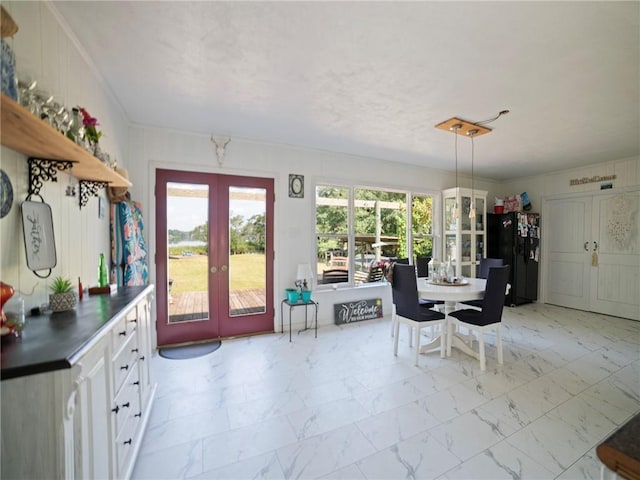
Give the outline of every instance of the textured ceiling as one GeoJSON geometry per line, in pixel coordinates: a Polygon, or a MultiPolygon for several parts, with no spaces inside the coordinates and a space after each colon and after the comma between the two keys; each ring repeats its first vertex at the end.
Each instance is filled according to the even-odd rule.
{"type": "MultiPolygon", "coordinates": [[[[490,125],[494,131],[475,140],[476,173],[489,178],[505,179],[639,155],[640,107],[640,2],[303,2],[56,2],[52,2],[87,51],[132,122],[175,129],[328,150],[451,170],[453,165],[453,135],[433,126],[455,115],[471,121],[483,120],[506,108],[512,111],[490,125]]],[[[459,138],[460,164],[469,168],[470,140],[459,138]]]]}

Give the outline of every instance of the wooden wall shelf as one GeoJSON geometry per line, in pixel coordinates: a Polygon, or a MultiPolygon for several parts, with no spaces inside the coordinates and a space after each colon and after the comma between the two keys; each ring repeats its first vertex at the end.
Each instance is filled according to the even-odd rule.
{"type": "Polygon", "coordinates": [[[130,187],[131,183],[81,147],[7,96],[2,93],[0,106],[1,114],[0,143],[5,146],[30,157],[53,160],[68,160],[73,162],[72,175],[80,180],[87,180],[107,182],[109,186],[118,187],[130,187]]]}

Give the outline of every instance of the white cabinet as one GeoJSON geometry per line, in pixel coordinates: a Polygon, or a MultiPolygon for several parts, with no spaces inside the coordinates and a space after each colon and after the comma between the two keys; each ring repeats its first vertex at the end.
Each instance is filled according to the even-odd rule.
{"type": "MultiPolygon", "coordinates": [[[[150,412],[155,391],[150,374],[150,362],[151,348],[149,306],[152,288],[148,287],[132,302],[126,305],[106,326],[90,338],[88,347],[80,357],[71,362],[71,367],[3,380],[0,385],[2,406],[2,467],[1,478],[54,478],[109,479],[130,477],[150,412]]],[[[21,341],[30,341],[25,335],[21,341]]],[[[77,322],[84,320],[78,316],[77,322]]]]}
{"type": "Polygon", "coordinates": [[[465,188],[451,188],[443,191],[443,209],[444,235],[443,248],[441,260],[446,262],[450,259],[455,267],[456,276],[463,276],[468,278],[475,277],[480,259],[486,256],[486,203],[487,191],[473,190],[465,188]],[[472,205],[472,198],[475,209],[475,216],[470,217],[470,212],[472,205]]]}

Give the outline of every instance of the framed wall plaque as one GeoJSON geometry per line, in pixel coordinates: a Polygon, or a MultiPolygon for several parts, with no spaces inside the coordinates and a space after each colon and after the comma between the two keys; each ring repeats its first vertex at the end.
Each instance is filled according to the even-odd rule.
{"type": "Polygon", "coordinates": [[[51,209],[48,204],[40,202],[24,201],[21,205],[23,229],[27,264],[28,268],[33,271],[35,275],[41,278],[47,278],[51,273],[52,268],[56,265],[57,261],[51,209]],[[37,272],[48,269],[48,274],[44,275],[37,272]]]}
{"type": "Polygon", "coordinates": [[[289,197],[294,198],[304,198],[304,176],[297,174],[289,174],[289,197]]]}

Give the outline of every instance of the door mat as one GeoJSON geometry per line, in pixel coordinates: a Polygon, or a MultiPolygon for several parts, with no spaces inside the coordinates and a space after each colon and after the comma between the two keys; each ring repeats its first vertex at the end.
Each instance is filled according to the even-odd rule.
{"type": "Polygon", "coordinates": [[[167,359],[190,359],[206,355],[215,352],[221,345],[221,341],[213,341],[215,342],[197,344],[175,347],[160,348],[159,353],[160,356],[167,359]]]}

